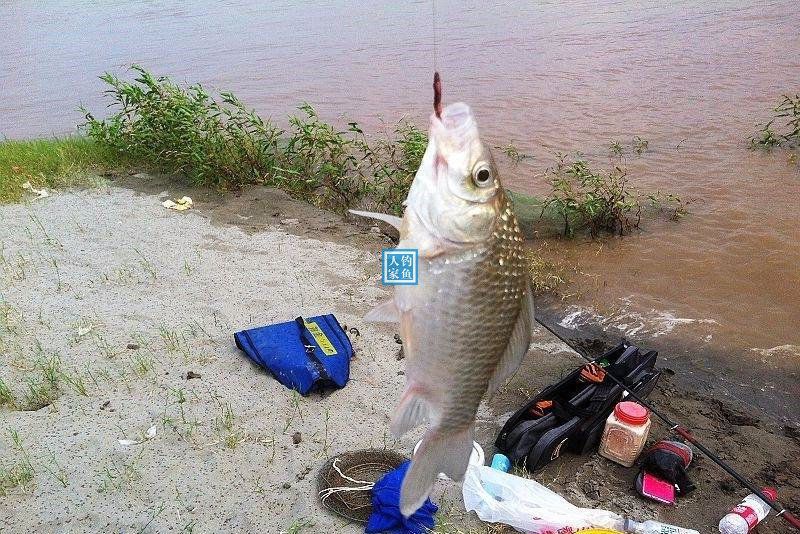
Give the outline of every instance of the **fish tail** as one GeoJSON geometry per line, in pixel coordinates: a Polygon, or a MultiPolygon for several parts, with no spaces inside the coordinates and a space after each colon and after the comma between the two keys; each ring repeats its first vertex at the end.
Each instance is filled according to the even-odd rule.
{"type": "Polygon", "coordinates": [[[419,448],[414,455],[410,466],[405,477],[401,488],[400,509],[404,516],[408,517],[421,507],[431,492],[439,473],[444,473],[454,480],[461,480],[467,468],[473,445],[474,426],[470,426],[460,431],[442,431],[435,427],[430,429],[425,435],[419,448]]]}

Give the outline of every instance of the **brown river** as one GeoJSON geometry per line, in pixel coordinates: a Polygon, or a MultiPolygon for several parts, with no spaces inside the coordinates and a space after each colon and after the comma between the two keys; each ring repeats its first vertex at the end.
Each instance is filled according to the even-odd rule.
{"type": "Polygon", "coordinates": [[[797,422],[800,417],[800,227],[800,165],[789,161],[785,152],[766,154],[747,149],[747,138],[770,113],[782,93],[800,91],[800,10],[796,0],[753,2],[728,1],[614,2],[562,1],[436,2],[436,55],[431,2],[257,2],[253,0],[176,2],[133,0],[35,2],[0,0],[0,137],[21,138],[71,133],[81,119],[78,104],[101,111],[103,84],[96,77],[106,71],[124,74],[126,66],[136,62],[160,74],[233,92],[258,111],[280,122],[302,101],[310,101],[327,121],[353,117],[373,131],[406,115],[423,125],[430,111],[432,73],[435,62],[443,76],[445,103],[461,99],[473,107],[485,138],[494,145],[514,144],[534,157],[516,165],[503,163],[506,186],[532,193],[547,192],[543,171],[554,163],[553,152],[581,152],[598,165],[607,165],[610,141],[629,142],[635,134],[650,142],[643,156],[625,158],[633,186],[642,191],[669,191],[691,200],[690,215],[679,222],[645,219],[642,230],[624,238],[548,240],[548,255],[577,266],[571,297],[557,306],[561,325],[569,330],[592,325],[620,332],[660,349],[667,363],[704,385],[797,422]]]}

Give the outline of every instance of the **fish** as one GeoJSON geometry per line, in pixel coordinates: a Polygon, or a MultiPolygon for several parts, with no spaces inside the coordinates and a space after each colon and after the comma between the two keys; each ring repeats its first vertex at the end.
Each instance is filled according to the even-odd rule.
{"type": "Polygon", "coordinates": [[[442,109],[441,105],[430,117],[429,141],[408,193],[402,218],[385,214],[351,210],[354,214],[384,221],[400,230],[398,249],[418,250],[418,285],[395,286],[392,298],[369,311],[364,320],[375,322],[397,322],[406,360],[406,384],[391,424],[392,433],[398,437],[427,421],[429,425],[401,486],[400,511],[408,518],[426,501],[440,472],[455,480],[463,480],[473,446],[476,412],[485,394],[492,395],[515,373],[529,347],[535,310],[523,248],[524,240],[509,198],[501,184],[491,151],[481,140],[472,110],[465,103],[453,103],[442,109]]]}

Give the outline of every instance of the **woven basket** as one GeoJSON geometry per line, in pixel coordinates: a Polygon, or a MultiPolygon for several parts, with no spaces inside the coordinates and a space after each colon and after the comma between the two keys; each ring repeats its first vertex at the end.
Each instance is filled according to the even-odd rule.
{"type": "MultiPolygon", "coordinates": [[[[342,487],[357,487],[361,485],[343,478],[334,467],[334,461],[341,473],[355,480],[375,483],[388,472],[396,468],[409,458],[393,451],[384,449],[365,449],[343,453],[329,459],[319,472],[317,483],[318,497],[322,491],[329,488],[342,487]]],[[[337,514],[354,521],[365,523],[371,513],[371,502],[372,494],[371,490],[361,490],[359,491],[340,491],[320,500],[322,506],[337,514]]]]}

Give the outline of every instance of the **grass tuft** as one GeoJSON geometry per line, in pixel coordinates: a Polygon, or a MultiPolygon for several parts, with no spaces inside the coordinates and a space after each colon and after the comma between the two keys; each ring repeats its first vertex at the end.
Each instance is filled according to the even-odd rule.
{"type": "Polygon", "coordinates": [[[26,181],[36,188],[54,189],[76,186],[92,186],[98,184],[98,174],[124,168],[127,160],[116,151],[107,146],[84,137],[74,137],[28,140],[8,140],[0,142],[0,203],[18,202],[26,193],[22,186],[26,181]]]}
{"type": "Polygon", "coordinates": [[[540,251],[526,250],[526,258],[531,279],[531,288],[535,294],[555,293],[570,282],[567,273],[568,269],[565,265],[546,259],[542,256],[540,251]]]}
{"type": "Polygon", "coordinates": [[[0,496],[7,496],[8,492],[16,487],[25,486],[33,480],[35,474],[30,464],[25,461],[6,465],[0,464],[0,496]]]}

